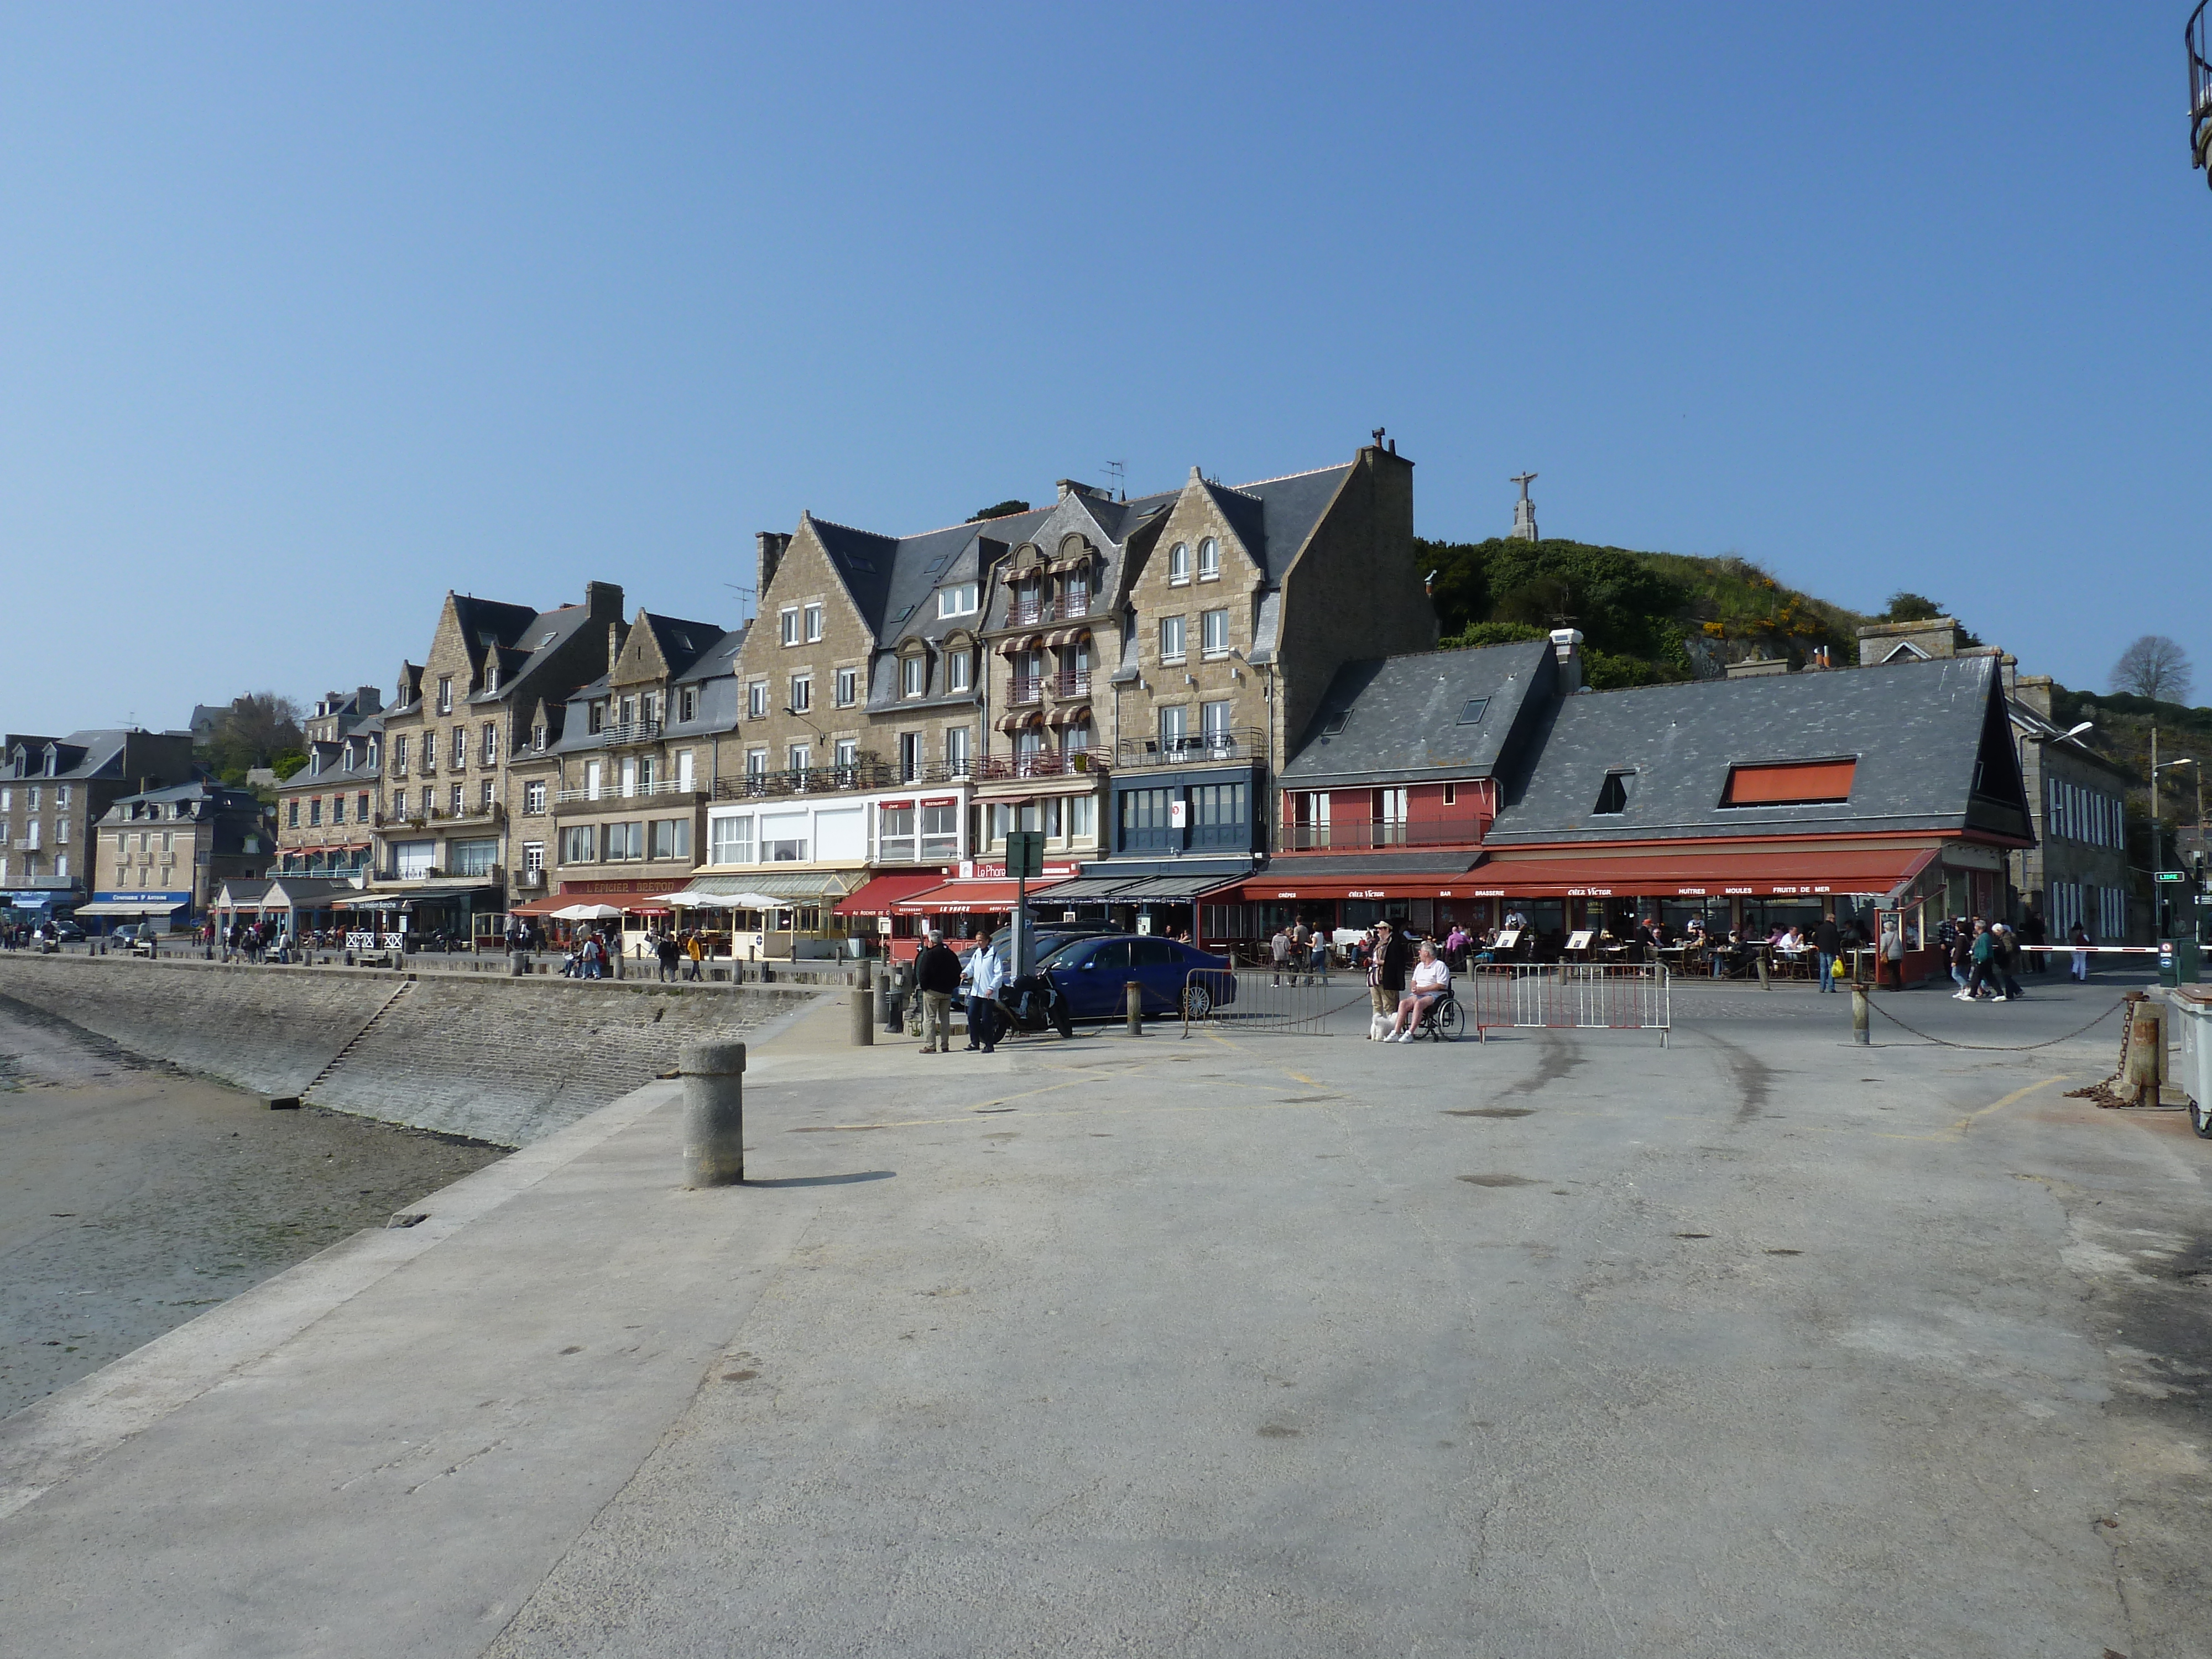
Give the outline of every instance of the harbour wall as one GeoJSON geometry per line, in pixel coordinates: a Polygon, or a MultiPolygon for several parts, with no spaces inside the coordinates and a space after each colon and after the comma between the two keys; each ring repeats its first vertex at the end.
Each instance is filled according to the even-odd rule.
{"type": "Polygon", "coordinates": [[[514,1147],[538,1139],[668,1070],[685,1042],[740,1036],[821,994],[815,987],[691,985],[398,972],[368,969],[280,967],[0,952],[0,994],[98,1034],[128,1049],[244,1090],[514,1147]]]}

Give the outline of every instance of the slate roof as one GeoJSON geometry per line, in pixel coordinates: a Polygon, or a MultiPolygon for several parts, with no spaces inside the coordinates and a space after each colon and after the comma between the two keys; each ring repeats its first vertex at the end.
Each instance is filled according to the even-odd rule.
{"type": "Polygon", "coordinates": [[[650,631],[672,681],[682,678],[693,664],[726,636],[726,632],[719,624],[675,618],[643,611],[640,620],[650,631]]]}
{"type": "Polygon", "coordinates": [[[501,635],[501,643],[526,653],[520,667],[510,670],[508,659],[502,653],[497,688],[477,692],[468,700],[471,705],[495,703],[525,697],[533,690],[531,682],[574,633],[593,621],[587,605],[580,603],[539,613],[532,608],[457,597],[456,603],[471,608],[460,614],[471,641],[478,638],[471,618],[514,626],[513,633],[501,635]]]}
{"type": "Polygon", "coordinates": [[[1544,641],[1369,659],[1346,664],[1335,676],[1301,745],[1281,774],[1285,787],[1300,787],[1484,777],[1497,775],[1526,741],[1535,719],[1548,706],[1557,672],[1553,647],[1544,641]],[[1480,719],[1473,726],[1458,723],[1468,702],[1476,697],[1488,700],[1480,719]]]}
{"type": "Polygon", "coordinates": [[[1782,833],[1961,830],[1976,811],[1973,782],[1994,720],[1999,738],[1989,757],[2010,773],[1989,786],[1998,801],[2020,797],[2018,767],[2004,724],[1994,656],[1578,694],[1556,702],[1537,732],[1529,761],[1485,840],[1490,848],[1555,841],[1632,842],[1667,838],[1782,833]],[[1846,804],[1721,807],[1732,764],[1847,757],[1858,762],[1846,804]],[[1625,811],[1600,817],[1592,811],[1609,771],[1632,769],[1625,811]]]}

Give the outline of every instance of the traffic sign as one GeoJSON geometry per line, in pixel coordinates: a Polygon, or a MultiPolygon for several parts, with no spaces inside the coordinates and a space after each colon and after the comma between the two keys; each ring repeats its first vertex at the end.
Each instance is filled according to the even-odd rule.
{"type": "Polygon", "coordinates": [[[2154,879],[2160,883],[2179,883],[2187,880],[2187,872],[2178,871],[2160,871],[2154,873],[2154,879]]]}

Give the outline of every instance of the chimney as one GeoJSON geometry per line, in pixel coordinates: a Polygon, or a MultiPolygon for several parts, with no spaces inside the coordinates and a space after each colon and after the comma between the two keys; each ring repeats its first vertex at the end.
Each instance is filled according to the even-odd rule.
{"type": "Polygon", "coordinates": [[[607,629],[607,642],[606,665],[608,670],[611,671],[620,653],[622,644],[620,623],[610,622],[607,629]]]}
{"type": "Polygon", "coordinates": [[[763,599],[792,539],[790,534],[773,532],[757,532],[756,538],[758,550],[756,604],[763,599]]]}
{"type": "Polygon", "coordinates": [[[2047,721],[2053,720],[2052,704],[2053,677],[2021,675],[2016,678],[2010,691],[2012,700],[2047,721]]]}
{"type": "Polygon", "coordinates": [[[590,616],[620,620],[623,608],[623,590],[620,584],[592,581],[586,583],[585,605],[590,616]]]}
{"type": "Polygon", "coordinates": [[[1055,481],[1057,495],[1056,500],[1064,501],[1072,494],[1097,499],[1111,500],[1110,494],[1106,490],[1071,479],[1062,478],[1055,481]]]}
{"type": "Polygon", "coordinates": [[[1551,630],[1550,637],[1558,665],[1559,679],[1562,695],[1572,695],[1583,688],[1583,668],[1581,649],[1584,637],[1580,630],[1570,629],[1551,630]]]}
{"type": "Polygon", "coordinates": [[[380,690],[375,686],[358,686],[355,694],[357,712],[365,716],[381,712],[382,705],[380,690]]]}

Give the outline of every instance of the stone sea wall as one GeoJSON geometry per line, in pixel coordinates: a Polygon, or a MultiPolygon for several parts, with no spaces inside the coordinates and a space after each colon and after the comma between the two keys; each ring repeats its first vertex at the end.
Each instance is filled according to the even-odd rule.
{"type": "Polygon", "coordinates": [[[131,1050],[256,1093],[304,1097],[316,1105],[508,1146],[521,1146],[562,1127],[674,1066],[679,1046],[693,1039],[740,1036],[818,995],[814,988],[690,986],[430,973],[413,977],[386,970],[271,966],[0,953],[0,994],[68,1020],[131,1050]]]}

